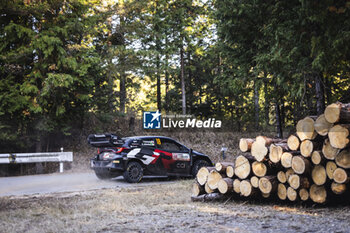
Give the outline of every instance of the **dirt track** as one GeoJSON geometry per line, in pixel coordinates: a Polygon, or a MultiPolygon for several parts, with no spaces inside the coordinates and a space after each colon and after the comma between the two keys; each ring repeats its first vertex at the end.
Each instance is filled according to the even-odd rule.
{"type": "MultiPolygon", "coordinates": [[[[150,182],[136,186],[132,185],[95,190],[87,191],[5,197],[0,197],[0,232],[285,232],[350,232],[350,206],[322,207],[303,207],[299,205],[294,206],[278,203],[255,203],[231,200],[209,203],[191,202],[190,196],[192,180],[179,180],[169,183],[150,180],[150,182]]],[[[115,184],[121,181],[114,181],[115,184]]]]}
{"type": "MultiPolygon", "coordinates": [[[[146,177],[141,183],[133,184],[126,183],[121,177],[111,180],[99,180],[93,172],[86,172],[82,173],[60,173],[40,175],[23,176],[13,177],[0,177],[0,196],[24,195],[41,194],[64,192],[71,192],[93,190],[111,188],[134,187],[158,184],[155,181],[154,177],[146,177]]],[[[159,178],[156,178],[164,183],[167,180],[159,178]]]]}

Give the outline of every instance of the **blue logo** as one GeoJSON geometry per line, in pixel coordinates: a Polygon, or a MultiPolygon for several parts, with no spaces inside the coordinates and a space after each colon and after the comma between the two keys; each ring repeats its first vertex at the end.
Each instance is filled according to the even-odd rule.
{"type": "Polygon", "coordinates": [[[160,129],[161,127],[161,112],[160,114],[158,110],[155,112],[144,112],[143,115],[143,128],[146,129],[160,129]]]}

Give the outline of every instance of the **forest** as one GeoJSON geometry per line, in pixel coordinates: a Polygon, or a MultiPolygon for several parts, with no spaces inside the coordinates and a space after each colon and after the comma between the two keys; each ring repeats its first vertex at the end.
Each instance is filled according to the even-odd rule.
{"type": "Polygon", "coordinates": [[[282,137],[285,130],[305,115],[317,115],[323,112],[326,105],[337,101],[350,102],[350,0],[292,0],[288,1],[274,0],[57,0],[0,0],[0,150],[4,152],[36,150],[50,150],[59,138],[70,138],[92,130],[103,131],[116,122],[128,122],[132,119],[140,119],[143,111],[156,110],[169,114],[190,114],[200,119],[214,118],[223,120],[225,124],[224,130],[240,132],[262,130],[274,132],[278,137],[282,137]]]}

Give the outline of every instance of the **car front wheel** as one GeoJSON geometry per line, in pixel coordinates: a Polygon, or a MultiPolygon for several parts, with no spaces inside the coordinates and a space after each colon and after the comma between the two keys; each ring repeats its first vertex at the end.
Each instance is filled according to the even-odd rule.
{"type": "Polygon", "coordinates": [[[193,165],[192,168],[192,174],[195,178],[198,172],[201,167],[206,167],[210,166],[209,162],[205,160],[199,159],[201,160],[196,160],[193,165]]]}
{"type": "Polygon", "coordinates": [[[143,169],[140,163],[136,162],[130,162],[127,166],[126,170],[124,171],[123,176],[126,181],[130,183],[136,183],[140,182],[143,176],[143,169]]]}

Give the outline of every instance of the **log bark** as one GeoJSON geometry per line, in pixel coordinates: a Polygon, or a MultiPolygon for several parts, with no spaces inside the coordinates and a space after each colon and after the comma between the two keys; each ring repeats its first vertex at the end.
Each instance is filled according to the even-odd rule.
{"type": "Polygon", "coordinates": [[[286,143],[287,141],[286,139],[276,138],[271,138],[264,136],[257,136],[256,139],[256,141],[258,141],[265,145],[265,146],[269,146],[274,143],[286,143]]]}
{"type": "Polygon", "coordinates": [[[196,197],[197,196],[192,196],[191,199],[193,202],[197,202],[199,201],[203,202],[210,201],[216,201],[223,200],[227,197],[226,196],[220,193],[212,193],[208,194],[204,194],[196,197]]]}
{"type": "Polygon", "coordinates": [[[326,183],[327,179],[327,175],[325,167],[321,165],[316,165],[313,169],[311,175],[311,177],[313,181],[316,185],[324,185],[326,183]]]}
{"type": "Polygon", "coordinates": [[[338,102],[336,103],[334,103],[326,107],[325,114],[324,112],[326,120],[331,123],[339,123],[337,122],[344,123],[350,123],[350,103],[345,104],[338,102]]]}
{"type": "Polygon", "coordinates": [[[280,199],[282,200],[286,200],[287,198],[287,189],[285,185],[281,183],[279,183],[278,186],[277,190],[277,194],[279,198],[280,199]]]}
{"type": "Polygon", "coordinates": [[[238,193],[239,195],[241,193],[240,189],[240,185],[241,181],[238,179],[234,179],[233,182],[233,188],[234,192],[238,193]]]}
{"type": "Polygon", "coordinates": [[[234,167],[234,163],[230,162],[217,162],[215,165],[216,170],[221,173],[227,174],[226,171],[227,167],[232,166],[230,167],[234,167]]]}
{"type": "Polygon", "coordinates": [[[280,183],[286,183],[287,181],[286,175],[285,172],[281,171],[280,170],[277,174],[277,178],[280,183]]]}
{"type": "Polygon", "coordinates": [[[328,132],[329,141],[332,147],[339,149],[343,149],[344,148],[348,145],[350,140],[349,137],[350,128],[350,124],[346,124],[348,125],[336,125],[330,129],[329,134],[328,132]]]}
{"type": "Polygon", "coordinates": [[[328,122],[326,119],[324,114],[321,114],[316,120],[314,126],[317,133],[322,136],[327,136],[327,135],[329,131],[333,126],[333,124],[328,122]]]}
{"type": "Polygon", "coordinates": [[[287,142],[289,149],[295,151],[299,149],[300,143],[299,137],[294,135],[292,135],[288,137],[288,141],[287,142]]]}
{"type": "Polygon", "coordinates": [[[310,117],[306,117],[303,119],[298,121],[296,128],[297,132],[296,133],[300,140],[303,141],[309,139],[307,140],[311,140],[314,139],[317,135],[317,134],[314,127],[314,120],[310,117]]]}
{"type": "Polygon", "coordinates": [[[250,180],[252,187],[257,188],[259,187],[259,178],[256,176],[252,176],[250,179],[250,180]]]}
{"type": "Polygon", "coordinates": [[[319,149],[320,149],[321,144],[318,142],[313,141],[309,140],[305,140],[301,143],[300,148],[301,155],[303,155],[305,157],[310,157],[313,151],[319,149]]]}
{"type": "Polygon", "coordinates": [[[337,166],[335,162],[331,161],[330,161],[326,163],[326,173],[328,178],[332,180],[333,178],[333,174],[334,172],[337,168],[337,166]]]}
{"type": "Polygon", "coordinates": [[[246,197],[255,195],[257,193],[257,189],[253,188],[251,184],[248,180],[242,180],[240,183],[240,191],[241,195],[246,197]]]}
{"type": "Polygon", "coordinates": [[[311,160],[313,164],[318,165],[322,163],[323,163],[324,159],[324,158],[321,151],[314,151],[311,156],[311,160]]]}
{"type": "Polygon", "coordinates": [[[243,179],[245,179],[250,175],[251,171],[251,165],[249,161],[250,159],[244,156],[241,155],[237,157],[235,161],[235,169],[234,167],[235,174],[238,178],[243,179]]]}
{"type": "Polygon", "coordinates": [[[292,168],[296,174],[302,174],[309,173],[311,169],[311,164],[309,160],[302,156],[294,156],[292,159],[292,168]]]}
{"type": "Polygon", "coordinates": [[[336,156],[339,152],[340,150],[336,148],[333,147],[330,143],[329,139],[325,139],[322,149],[322,152],[325,158],[330,160],[334,160],[336,156]]]}
{"type": "Polygon", "coordinates": [[[289,151],[289,148],[287,144],[285,143],[278,143],[276,144],[271,144],[269,150],[269,158],[271,162],[276,163],[280,162],[283,152],[288,151],[289,151]]]}
{"type": "Polygon", "coordinates": [[[310,186],[310,182],[308,178],[306,177],[302,177],[296,174],[293,174],[289,176],[288,180],[289,186],[296,190],[302,188],[309,188],[310,186]]]}
{"type": "Polygon", "coordinates": [[[337,168],[337,170],[336,168],[333,174],[333,178],[335,182],[341,184],[348,183],[349,181],[350,172],[345,170],[346,169],[341,168],[337,168]]]}
{"type": "Polygon", "coordinates": [[[288,187],[287,190],[287,198],[291,201],[296,201],[298,197],[298,194],[296,190],[291,187],[288,187]]]}
{"type": "Polygon", "coordinates": [[[233,192],[233,180],[230,178],[225,178],[221,179],[218,183],[218,189],[220,193],[224,194],[233,192]]]}
{"type": "Polygon", "coordinates": [[[327,198],[327,192],[324,186],[319,186],[315,184],[313,184],[310,189],[310,196],[311,200],[315,202],[315,203],[319,203],[321,204],[326,202],[327,198]]]}
{"type": "Polygon", "coordinates": [[[200,168],[196,176],[197,181],[200,185],[204,185],[207,181],[208,176],[210,172],[210,171],[215,170],[215,167],[204,167],[200,168]]]}
{"type": "Polygon", "coordinates": [[[208,183],[205,183],[204,188],[205,192],[208,194],[215,192],[215,190],[211,189],[208,185],[208,183]]]}
{"type": "Polygon", "coordinates": [[[277,180],[276,176],[266,176],[261,178],[260,177],[259,184],[259,188],[261,192],[267,194],[275,191],[277,188],[278,183],[277,180]]]}
{"type": "Polygon", "coordinates": [[[192,187],[192,196],[198,196],[205,193],[204,187],[199,184],[200,183],[195,182],[192,187]]]}
{"type": "Polygon", "coordinates": [[[226,173],[227,177],[232,178],[233,178],[233,177],[235,174],[234,165],[232,166],[233,165],[229,165],[226,169],[226,173]]]}
{"type": "Polygon", "coordinates": [[[337,165],[338,166],[343,168],[348,169],[350,168],[350,150],[346,149],[342,151],[336,156],[335,161],[337,165]]]}
{"type": "Polygon", "coordinates": [[[331,189],[333,192],[334,193],[338,195],[339,195],[343,194],[346,190],[347,189],[346,184],[341,184],[334,182],[331,185],[331,189]]]}
{"type": "Polygon", "coordinates": [[[299,190],[299,196],[302,201],[307,201],[309,198],[309,193],[308,189],[304,188],[303,188],[299,190]]]}
{"type": "Polygon", "coordinates": [[[239,143],[239,147],[242,152],[247,152],[251,150],[252,145],[255,140],[256,139],[246,138],[241,138],[239,143]]]}
{"type": "Polygon", "coordinates": [[[213,170],[209,173],[207,182],[209,187],[212,189],[216,189],[218,188],[218,184],[219,180],[223,178],[222,174],[221,174],[215,170],[213,170]]]}

